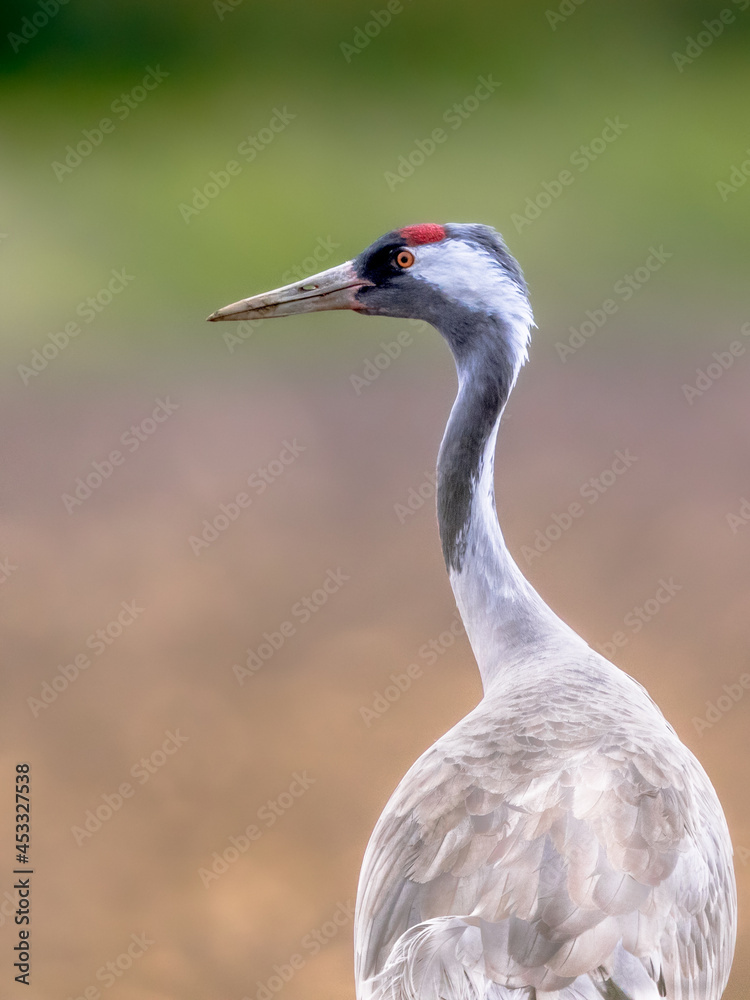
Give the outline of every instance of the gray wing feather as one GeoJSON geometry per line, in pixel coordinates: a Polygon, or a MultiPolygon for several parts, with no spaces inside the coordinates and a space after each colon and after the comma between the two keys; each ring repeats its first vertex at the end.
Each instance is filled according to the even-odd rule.
{"type": "Polygon", "coordinates": [[[490,998],[534,996],[532,990],[559,997],[660,997],[676,1000],[718,1000],[726,980],[733,947],[735,904],[730,845],[725,822],[709,779],[642,690],[629,679],[616,699],[572,694],[569,683],[551,692],[544,714],[527,711],[523,692],[506,694],[502,706],[483,704],[418,760],[395,792],[373,834],[363,866],[357,916],[357,974],[363,998],[490,998]]]}

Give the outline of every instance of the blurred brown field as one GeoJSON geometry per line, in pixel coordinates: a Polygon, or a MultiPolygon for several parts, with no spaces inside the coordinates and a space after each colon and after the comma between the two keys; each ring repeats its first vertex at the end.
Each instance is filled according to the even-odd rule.
{"type": "MultiPolygon", "coordinates": [[[[427,347],[438,335],[421,333],[411,351],[358,393],[350,379],[379,348],[351,319],[353,343],[316,367],[300,356],[265,364],[250,346],[210,372],[153,365],[127,378],[87,375],[9,390],[2,402],[6,447],[2,487],[3,536],[12,572],[1,586],[9,641],[4,675],[2,767],[6,804],[16,761],[30,761],[33,790],[33,986],[25,994],[36,999],[104,996],[126,1000],[254,1000],[353,997],[351,906],[368,833],[396,782],[419,754],[476,703],[481,689],[467,640],[450,632],[455,607],[441,559],[429,480],[455,384],[449,356],[427,347]],[[118,447],[125,457],[69,514],[61,497],[118,447]],[[177,408],[151,432],[150,413],[167,397],[177,408]],[[120,439],[135,424],[144,437],[131,452],[120,439]],[[222,513],[207,545],[190,545],[222,513]],[[113,626],[124,602],[138,609],[113,626]],[[72,669],[81,652],[91,665],[72,669]]],[[[749,670],[750,526],[726,521],[748,495],[747,375],[742,360],[690,406],[680,388],[706,360],[704,351],[641,359],[581,355],[563,366],[548,343],[523,374],[504,421],[497,463],[498,502],[508,543],[535,586],[559,614],[596,646],[626,635],[615,661],[646,686],[685,742],[696,752],[717,788],[734,838],[741,910],[740,937],[728,1000],[747,996],[750,808],[747,791],[748,692],[706,727],[695,723],[749,670]],[[618,449],[635,460],[593,503],[580,490],[611,467],[618,449]],[[540,554],[528,557],[536,541],[578,500],[585,510],[540,554]],[[651,600],[664,579],[680,588],[655,612],[651,600]],[[638,633],[625,624],[629,611],[650,607],[638,633]]],[[[7,964],[15,933],[7,908],[12,879],[7,851],[0,879],[0,945],[7,964]]],[[[0,810],[2,844],[9,843],[10,809],[0,810]]]]}

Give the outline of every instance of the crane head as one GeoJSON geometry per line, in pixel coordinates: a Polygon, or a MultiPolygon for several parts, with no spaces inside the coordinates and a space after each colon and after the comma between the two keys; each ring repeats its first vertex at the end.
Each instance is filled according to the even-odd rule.
{"type": "Polygon", "coordinates": [[[362,314],[421,319],[433,324],[445,337],[458,359],[470,352],[480,343],[487,345],[487,338],[476,333],[491,326],[499,330],[514,368],[525,362],[529,330],[533,323],[526,285],[519,265],[509,253],[499,233],[489,226],[474,224],[420,224],[388,232],[353,259],[300,281],[225,306],[208,317],[209,321],[259,319],[325,310],[349,309],[362,314]]]}

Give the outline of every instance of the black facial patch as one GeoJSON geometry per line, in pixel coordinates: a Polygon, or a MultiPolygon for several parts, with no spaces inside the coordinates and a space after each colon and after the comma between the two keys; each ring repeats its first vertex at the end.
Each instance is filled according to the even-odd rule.
{"type": "Polygon", "coordinates": [[[391,278],[398,275],[401,269],[393,262],[399,250],[405,249],[406,243],[397,231],[392,231],[379,239],[355,258],[354,265],[358,275],[380,287],[388,283],[391,278]]]}

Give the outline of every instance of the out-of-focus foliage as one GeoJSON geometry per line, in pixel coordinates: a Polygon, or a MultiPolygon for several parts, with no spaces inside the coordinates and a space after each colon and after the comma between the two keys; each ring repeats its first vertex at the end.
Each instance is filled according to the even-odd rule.
{"type": "Polygon", "coordinates": [[[692,62],[678,66],[674,59],[701,30],[708,13],[700,3],[581,4],[416,2],[405,0],[388,24],[372,27],[380,5],[225,2],[72,2],[60,5],[14,2],[3,6],[1,206],[5,339],[14,356],[75,314],[77,304],[106,284],[111,269],[125,267],[137,277],[126,294],[97,320],[97,330],[141,348],[206,337],[201,317],[222,302],[278,282],[324,240],[338,244],[325,263],[352,255],[389,227],[423,219],[487,221],[501,229],[529,274],[541,326],[582,304],[599,305],[619,278],[642,264],[653,244],[673,253],[668,268],[639,295],[631,314],[663,318],[666,338],[698,335],[717,310],[736,311],[744,293],[748,189],[721,196],[716,185],[748,156],[748,68],[746,53],[750,13],[733,4],[733,20],[692,62]],[[607,117],[619,118],[628,129],[586,168],[571,168],[571,157],[601,135],[607,117]],[[528,225],[513,222],[567,167],[574,182],[528,225]],[[454,128],[443,116],[472,95],[479,77],[489,75],[501,84],[454,128]],[[284,110],[294,116],[274,140],[243,159],[237,148],[284,110]],[[187,207],[234,158],[242,170],[199,211],[184,218],[187,207]],[[108,115],[114,129],[69,171],[64,158],[108,115]],[[406,179],[395,174],[399,168],[439,126],[448,136],[406,179]],[[169,74],[124,116],[121,96],[138,88],[149,65],[169,74]]]}

